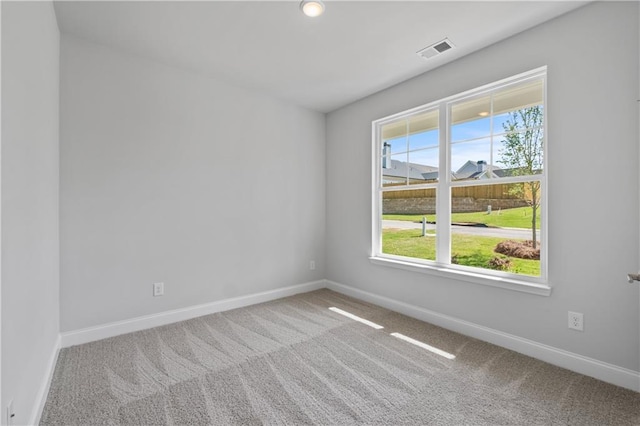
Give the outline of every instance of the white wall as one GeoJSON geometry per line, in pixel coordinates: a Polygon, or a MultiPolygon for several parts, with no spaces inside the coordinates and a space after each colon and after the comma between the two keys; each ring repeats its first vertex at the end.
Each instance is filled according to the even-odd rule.
{"type": "Polygon", "coordinates": [[[59,239],[58,222],[59,154],[58,147],[59,103],[59,31],[51,2],[2,2],[2,138],[1,153],[2,253],[1,257],[2,343],[2,423],[5,423],[5,407],[10,400],[14,400],[15,424],[26,424],[34,420],[57,347],[59,328],[59,239]]]}
{"type": "Polygon", "coordinates": [[[638,224],[638,3],[592,4],[329,114],[327,120],[327,279],[351,286],[636,371],[640,371],[639,286],[626,283],[626,272],[639,269],[638,224]],[[371,121],[385,116],[538,67],[548,65],[548,169],[549,273],[553,294],[548,298],[375,265],[369,262],[371,235],[371,121]],[[581,333],[567,329],[568,310],[585,313],[585,330],[581,333]]]}
{"type": "Polygon", "coordinates": [[[324,262],[325,208],[325,116],[196,74],[163,65],[64,35],[61,46],[61,330],[67,331],[321,279],[325,274],[324,262]],[[165,296],[152,298],[153,282],[165,282],[165,296]],[[316,260],[317,270],[309,271],[309,260],[316,260]]]}

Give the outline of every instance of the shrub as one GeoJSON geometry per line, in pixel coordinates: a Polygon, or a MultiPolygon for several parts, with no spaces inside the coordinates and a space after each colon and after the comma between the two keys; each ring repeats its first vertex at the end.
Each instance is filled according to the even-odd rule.
{"type": "Polygon", "coordinates": [[[540,246],[538,242],[534,249],[532,240],[524,241],[519,241],[507,240],[499,243],[494,250],[494,252],[517,258],[539,260],[540,258],[540,246]]]}
{"type": "Polygon", "coordinates": [[[490,269],[498,270],[503,271],[510,270],[512,266],[512,263],[510,259],[506,257],[493,257],[493,258],[489,260],[487,264],[490,269]]]}

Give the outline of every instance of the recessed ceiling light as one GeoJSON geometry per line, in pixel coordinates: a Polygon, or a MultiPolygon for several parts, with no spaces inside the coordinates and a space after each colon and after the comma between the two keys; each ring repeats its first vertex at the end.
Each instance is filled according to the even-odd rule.
{"type": "Polygon", "coordinates": [[[485,117],[489,115],[489,112],[485,111],[481,111],[483,112],[479,112],[478,115],[482,117],[485,117]]]}
{"type": "Polygon", "coordinates": [[[304,14],[310,17],[315,17],[319,16],[323,13],[325,8],[324,3],[320,0],[303,0],[300,4],[300,8],[304,14]]]}

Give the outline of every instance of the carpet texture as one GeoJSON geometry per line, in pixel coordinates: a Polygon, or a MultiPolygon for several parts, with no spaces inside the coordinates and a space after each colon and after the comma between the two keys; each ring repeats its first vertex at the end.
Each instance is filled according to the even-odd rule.
{"type": "Polygon", "coordinates": [[[41,423],[45,425],[161,425],[296,424],[345,425],[354,424],[381,425],[640,425],[640,394],[635,393],[393,312],[325,289],[64,349],[60,353],[41,423]],[[456,356],[452,360],[390,334],[398,333],[456,356]],[[385,327],[378,330],[328,309],[332,306],[385,327]]]}

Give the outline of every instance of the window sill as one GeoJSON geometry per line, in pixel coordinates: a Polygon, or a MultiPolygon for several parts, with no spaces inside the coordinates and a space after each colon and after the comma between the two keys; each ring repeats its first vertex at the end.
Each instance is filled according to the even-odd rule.
{"type": "Polygon", "coordinates": [[[543,296],[550,296],[552,288],[547,285],[520,280],[458,270],[443,266],[421,264],[390,258],[372,256],[369,258],[372,263],[376,265],[391,267],[404,270],[423,273],[484,285],[543,296]]]}

